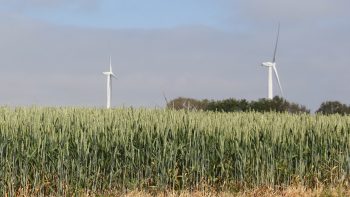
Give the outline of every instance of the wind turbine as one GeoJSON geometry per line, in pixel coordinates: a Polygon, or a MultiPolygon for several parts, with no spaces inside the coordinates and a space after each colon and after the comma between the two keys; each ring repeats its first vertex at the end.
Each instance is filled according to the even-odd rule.
{"type": "Polygon", "coordinates": [[[162,92],[163,94],[163,96],[166,103],[166,109],[168,107],[169,103],[164,91],[162,92]]]}
{"type": "Polygon", "coordinates": [[[116,75],[113,73],[112,69],[112,65],[111,56],[110,59],[110,70],[107,72],[103,72],[104,75],[107,75],[107,108],[108,110],[111,106],[112,89],[112,78],[113,76],[116,80],[117,79],[116,75]]]}
{"type": "Polygon", "coordinates": [[[280,23],[278,26],[277,37],[274,52],[273,58],[272,62],[265,62],[260,65],[268,68],[268,99],[273,99],[273,87],[272,70],[274,70],[275,75],[277,79],[278,83],[282,96],[283,98],[283,91],[278,74],[276,67],[276,56],[278,44],[279,39],[280,25],[280,23]]]}

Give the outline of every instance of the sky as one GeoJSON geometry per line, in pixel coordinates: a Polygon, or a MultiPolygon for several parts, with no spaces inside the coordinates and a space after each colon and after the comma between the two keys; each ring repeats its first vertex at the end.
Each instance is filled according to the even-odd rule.
{"type": "MultiPolygon", "coordinates": [[[[112,56],[113,71],[119,78],[113,82],[113,106],[164,107],[163,91],[169,100],[180,96],[198,99],[219,99],[232,98],[254,100],[267,97],[267,69],[259,65],[263,62],[272,60],[278,22],[281,24],[280,39],[277,55],[277,67],[286,99],[306,106],[315,111],[323,101],[336,100],[350,105],[350,89],[348,83],[350,71],[350,13],[347,9],[350,5],[349,0],[248,0],[150,0],[146,1],[134,0],[0,0],[0,105],[19,106],[59,106],[104,107],[106,102],[106,77],[101,73],[108,70],[110,56],[112,56]]],[[[274,95],[280,95],[276,80],[274,80],[274,95]]]]}

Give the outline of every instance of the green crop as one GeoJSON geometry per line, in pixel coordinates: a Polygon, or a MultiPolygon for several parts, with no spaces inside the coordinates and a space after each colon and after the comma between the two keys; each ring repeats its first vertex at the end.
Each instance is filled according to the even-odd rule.
{"type": "Polygon", "coordinates": [[[173,190],[194,189],[205,185],[221,189],[235,184],[243,187],[289,185],[297,181],[305,185],[313,185],[318,183],[333,184],[348,180],[350,169],[350,117],[337,115],[329,116],[300,114],[296,115],[284,113],[224,113],[179,111],[156,109],[115,109],[111,110],[75,108],[17,108],[1,107],[0,112],[0,195],[14,196],[20,190],[27,190],[38,195],[56,194],[61,195],[78,192],[95,192],[113,190],[125,191],[131,189],[169,189],[173,190]]]}

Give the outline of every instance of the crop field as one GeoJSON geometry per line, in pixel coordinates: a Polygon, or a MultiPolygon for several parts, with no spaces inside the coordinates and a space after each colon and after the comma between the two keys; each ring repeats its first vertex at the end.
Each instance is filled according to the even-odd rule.
{"type": "Polygon", "coordinates": [[[23,192],[29,195],[70,195],[82,193],[91,195],[111,191],[127,192],[136,190],[155,191],[203,191],[210,188],[216,191],[226,191],[237,192],[260,187],[286,187],[296,184],[306,188],[314,188],[320,185],[330,186],[348,183],[350,170],[350,117],[337,115],[328,116],[303,114],[295,115],[284,113],[232,113],[181,111],[158,109],[135,109],[129,108],[108,110],[87,108],[44,108],[34,107],[20,108],[0,107],[0,196],[13,196],[23,192]]]}

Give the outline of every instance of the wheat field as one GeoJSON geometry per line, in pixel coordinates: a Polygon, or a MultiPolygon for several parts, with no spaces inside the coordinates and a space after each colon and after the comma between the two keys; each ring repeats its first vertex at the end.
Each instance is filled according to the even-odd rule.
{"type": "Polygon", "coordinates": [[[320,186],[347,185],[350,171],[350,117],[337,115],[327,116],[303,114],[294,115],[286,113],[229,113],[190,111],[180,111],[160,109],[142,109],[124,108],[108,110],[89,108],[54,108],[26,107],[20,108],[0,107],[0,195],[12,196],[21,194],[32,195],[61,195],[65,196],[83,193],[95,194],[116,191],[123,193],[134,191],[160,192],[165,191],[201,191],[238,192],[264,187],[272,188],[287,187],[297,184],[304,188],[316,188],[320,186]]]}

